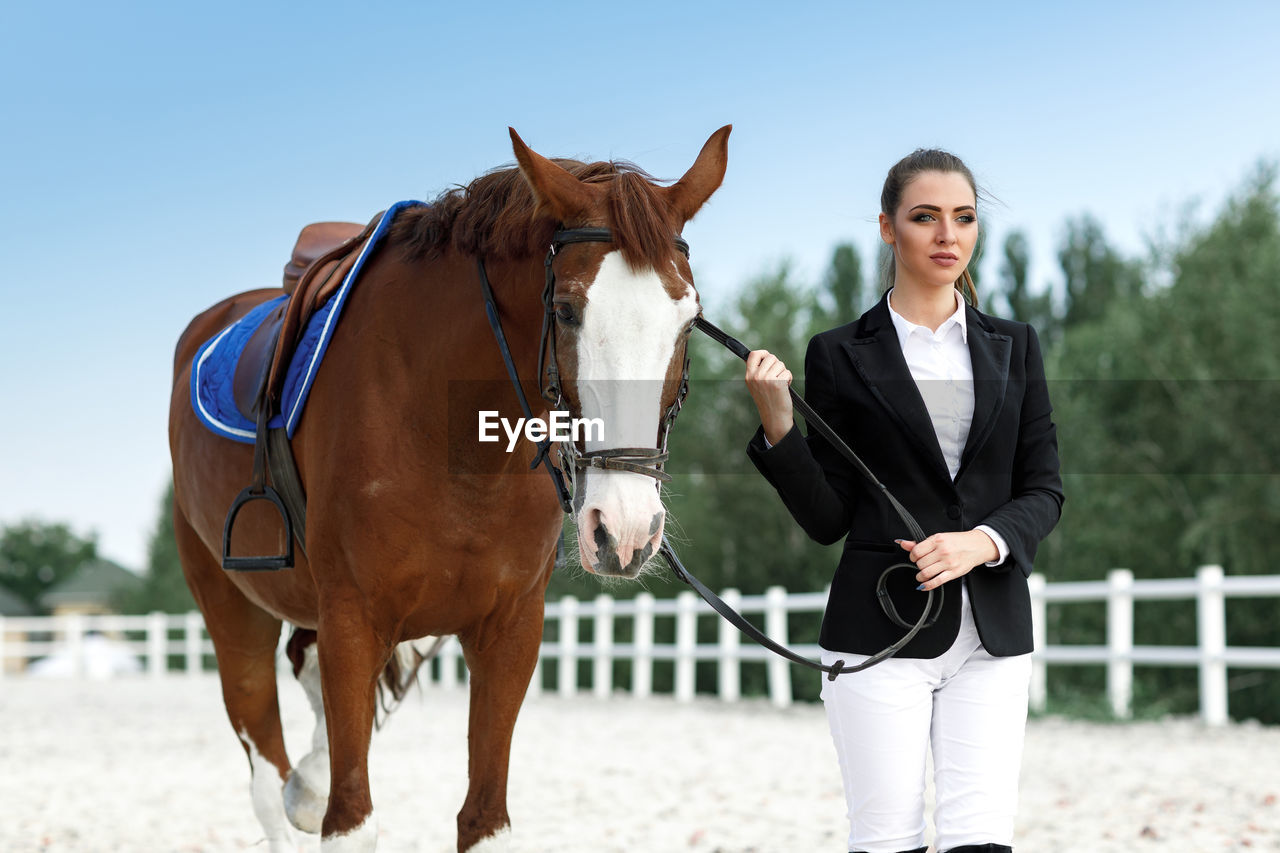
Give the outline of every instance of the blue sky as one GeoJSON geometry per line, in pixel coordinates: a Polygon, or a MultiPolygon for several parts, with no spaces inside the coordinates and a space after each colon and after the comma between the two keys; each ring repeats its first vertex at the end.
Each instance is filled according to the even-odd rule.
{"type": "MultiPolygon", "coordinates": [[[[658,2],[628,5],[374,3],[7,3],[0,13],[0,293],[0,525],[35,517],[97,534],[103,554],[140,569],[169,471],[166,424],[174,342],[191,316],[231,292],[275,284],[299,226],[320,219],[364,220],[400,198],[427,198],[511,159],[508,125],[544,155],[631,159],[662,179],[679,177],[712,130],[734,124],[725,186],[687,229],[695,274],[712,319],[748,281],[790,258],[798,281],[818,281],[837,242],[848,241],[873,258],[879,188],[889,165],[917,146],[943,146],[964,157],[997,204],[982,212],[993,248],[1016,226],[1031,236],[1036,288],[1058,281],[1053,254],[1067,218],[1090,212],[1125,253],[1142,255],[1147,237],[1174,228],[1191,202],[1205,220],[1261,159],[1280,160],[1280,3],[1042,4],[658,2]]],[[[998,252],[989,251],[982,272],[994,279],[998,252]]]]}

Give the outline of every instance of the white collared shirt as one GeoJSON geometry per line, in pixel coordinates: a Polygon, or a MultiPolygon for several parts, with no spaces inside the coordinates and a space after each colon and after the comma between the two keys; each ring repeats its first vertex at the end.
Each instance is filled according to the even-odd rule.
{"type": "Polygon", "coordinates": [[[930,416],[941,451],[952,479],[956,477],[974,413],[974,388],[971,356],[967,346],[967,328],[963,301],[955,290],[957,309],[932,332],[927,326],[912,323],[894,309],[890,289],[888,304],[890,314],[905,360],[930,416]]]}
{"type": "MultiPolygon", "coordinates": [[[[975,408],[974,381],[971,356],[967,344],[968,333],[964,303],[958,291],[954,291],[956,310],[934,330],[912,323],[894,309],[891,289],[886,303],[906,362],[928,412],[949,473],[954,481],[959,470],[962,453],[969,434],[975,408]]],[[[1005,561],[1009,548],[1001,535],[984,524],[974,529],[985,531],[996,544],[1000,557],[986,565],[993,566],[1005,561]]]]}

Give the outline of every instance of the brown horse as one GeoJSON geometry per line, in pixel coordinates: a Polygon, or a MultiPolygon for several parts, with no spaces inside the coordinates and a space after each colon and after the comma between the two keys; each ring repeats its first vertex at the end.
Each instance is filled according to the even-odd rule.
{"type": "MultiPolygon", "coordinates": [[[[660,186],[631,164],[553,161],[540,157],[511,132],[518,167],[494,171],[400,216],[352,290],[292,443],[308,502],[304,549],[291,571],[229,573],[220,567],[224,517],[252,468],[252,447],[214,435],[194,415],[188,392],[193,356],[201,343],[280,290],[259,290],[229,298],[196,317],[178,342],[170,424],[176,534],[184,570],[214,643],[227,713],[251,763],[254,808],[274,851],[291,847],[290,825],[321,834],[324,850],[373,850],[377,830],[366,767],[379,681],[401,643],[428,635],[458,635],[470,673],[469,789],[457,819],[459,851],[496,848],[509,833],[506,792],[511,735],[542,641],[544,603],[563,515],[552,481],[530,467],[536,448],[527,438],[479,441],[478,422],[486,411],[515,422],[522,411],[486,316],[477,259],[483,260],[518,374],[536,413],[549,414],[539,395],[545,257],[556,228],[609,228],[608,242],[572,242],[554,254],[550,353],[564,397],[560,408],[604,426],[604,436],[589,432],[580,453],[605,448],[652,448],[679,391],[686,338],[699,309],[691,272],[675,238],[724,179],[729,126],[712,135],[688,172],[674,185],[660,186]],[[277,701],[275,655],[283,621],[317,633],[317,642],[297,655],[296,670],[318,716],[312,751],[294,768],[285,752],[277,701]]],[[[624,465],[579,475],[573,503],[582,564],[600,574],[635,576],[661,540],[664,514],[655,477],[624,465]]],[[[279,546],[280,519],[247,514],[236,525],[236,550],[268,554],[279,546]]]]}

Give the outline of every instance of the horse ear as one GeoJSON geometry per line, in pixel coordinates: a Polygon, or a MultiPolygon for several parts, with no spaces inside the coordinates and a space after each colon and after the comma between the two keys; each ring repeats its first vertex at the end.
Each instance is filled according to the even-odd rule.
{"type": "Polygon", "coordinates": [[[718,130],[707,140],[693,165],[679,181],[666,190],[668,202],[682,223],[691,219],[722,183],[727,168],[727,141],[733,125],[726,125],[718,130]]]}
{"type": "Polygon", "coordinates": [[[520,171],[530,186],[539,202],[547,208],[561,223],[568,224],[582,220],[590,213],[595,200],[589,188],[563,168],[535,152],[526,145],[514,129],[509,127],[514,152],[520,171]]]}

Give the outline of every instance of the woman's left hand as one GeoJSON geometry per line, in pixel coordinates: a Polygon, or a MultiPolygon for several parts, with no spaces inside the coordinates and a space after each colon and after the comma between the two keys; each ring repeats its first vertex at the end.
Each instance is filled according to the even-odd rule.
{"type": "Polygon", "coordinates": [[[915,576],[921,591],[931,590],[968,573],[976,566],[998,558],[999,552],[993,540],[984,531],[972,530],[961,532],[948,532],[935,534],[920,542],[908,540],[898,540],[901,547],[909,553],[909,557],[919,570],[915,576]]]}

